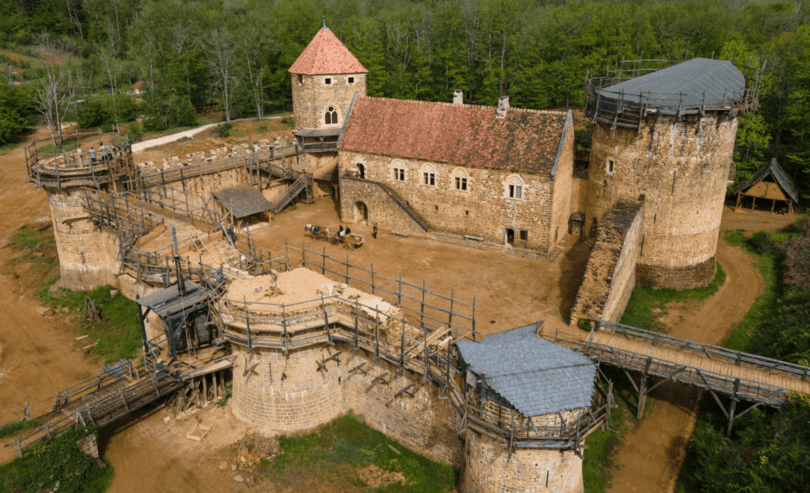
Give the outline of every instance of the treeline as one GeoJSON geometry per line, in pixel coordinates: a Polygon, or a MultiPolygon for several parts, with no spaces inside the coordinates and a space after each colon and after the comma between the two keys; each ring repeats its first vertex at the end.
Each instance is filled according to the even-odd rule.
{"type": "Polygon", "coordinates": [[[789,172],[808,189],[810,164],[810,28],[804,27],[810,14],[809,1],[695,0],[666,1],[656,0],[574,1],[554,0],[237,0],[221,1],[145,0],[0,0],[0,45],[26,47],[41,43],[43,33],[49,34],[50,46],[68,55],[81,70],[84,91],[119,93],[138,80],[146,80],[145,111],[154,126],[170,125],[174,106],[185,100],[197,109],[216,102],[229,118],[251,116],[287,107],[291,96],[288,69],[320,27],[323,14],[328,25],[369,69],[369,95],[449,101],[454,89],[463,89],[467,101],[494,105],[500,94],[510,94],[514,105],[532,108],[567,107],[583,105],[585,74],[600,74],[623,59],[650,58],[681,60],[697,56],[731,58],[740,66],[768,60],[768,70],[759,113],[742,118],[736,160],[742,176],[777,154],[789,172]]]}

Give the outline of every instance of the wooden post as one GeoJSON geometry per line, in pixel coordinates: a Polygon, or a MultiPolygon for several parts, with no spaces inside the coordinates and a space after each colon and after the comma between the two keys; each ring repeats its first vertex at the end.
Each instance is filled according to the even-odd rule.
{"type": "Polygon", "coordinates": [[[375,294],[375,280],[374,275],[375,277],[373,262],[371,265],[371,282],[372,294],[375,294]]]}
{"type": "Polygon", "coordinates": [[[476,341],[476,330],[475,311],[476,301],[476,297],[474,294],[473,298],[472,311],[472,335],[473,341],[476,341]]]}
{"type": "Polygon", "coordinates": [[[325,275],[325,270],[326,256],[327,258],[326,252],[326,248],[324,245],[323,249],[322,260],[322,275],[326,276],[325,275]]]}
{"type": "Polygon", "coordinates": [[[452,328],[453,311],[454,299],[454,289],[455,288],[451,289],[451,296],[450,305],[449,316],[448,325],[452,328]]]}
{"type": "Polygon", "coordinates": [[[426,292],[425,284],[425,280],[423,280],[422,293],[421,305],[420,312],[420,326],[421,324],[424,328],[424,321],[425,301],[425,290],[426,292]]]}
{"type": "Polygon", "coordinates": [[[731,432],[736,408],[736,405],[738,401],[737,397],[737,393],[739,389],[740,379],[736,377],[734,384],[733,392],[731,397],[731,401],[728,419],[727,432],[727,437],[730,437],[731,432]]]}
{"type": "Polygon", "coordinates": [[[347,255],[346,258],[346,274],[345,279],[346,277],[346,283],[348,287],[349,283],[349,255],[347,255]]]}
{"type": "Polygon", "coordinates": [[[398,298],[397,296],[398,302],[398,306],[401,307],[402,303],[402,275],[400,271],[398,279],[398,298]]]}
{"type": "Polygon", "coordinates": [[[752,205],[751,210],[754,211],[755,205],[755,201],[756,197],[754,196],[752,196],[752,205]]]}
{"type": "Polygon", "coordinates": [[[648,356],[642,376],[639,388],[639,397],[637,415],[637,419],[641,419],[644,408],[644,405],[646,397],[646,382],[650,365],[651,365],[652,358],[648,356]]]}
{"type": "Polygon", "coordinates": [[[288,245],[286,241],[285,242],[285,263],[287,271],[290,271],[289,256],[288,245]]]}
{"type": "Polygon", "coordinates": [[[773,199],[772,203],[771,214],[773,214],[775,206],[776,199],[773,199]]]}
{"type": "Polygon", "coordinates": [[[302,266],[306,266],[305,253],[306,252],[305,247],[305,242],[306,241],[302,240],[302,266]]]}
{"type": "Polygon", "coordinates": [[[202,398],[203,402],[203,407],[207,407],[208,403],[207,384],[207,376],[203,374],[202,379],[202,384],[203,394],[202,398]]]}

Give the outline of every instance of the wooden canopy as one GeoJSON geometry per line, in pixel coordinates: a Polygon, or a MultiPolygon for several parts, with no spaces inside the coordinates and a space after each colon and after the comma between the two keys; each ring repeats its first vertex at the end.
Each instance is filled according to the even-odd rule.
{"type": "Polygon", "coordinates": [[[735,190],[737,194],[736,207],[739,207],[742,197],[747,196],[752,197],[752,211],[758,198],[772,201],[771,212],[774,212],[776,201],[783,201],[787,203],[788,213],[793,213],[793,202],[797,202],[799,196],[795,185],[789,175],[784,171],[775,158],[758,170],[748,181],[737,186],[735,190]]]}

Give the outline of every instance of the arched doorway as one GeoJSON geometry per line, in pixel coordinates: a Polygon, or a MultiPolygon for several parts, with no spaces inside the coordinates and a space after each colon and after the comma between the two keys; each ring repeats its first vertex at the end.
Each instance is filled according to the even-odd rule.
{"type": "Polygon", "coordinates": [[[360,222],[364,222],[368,220],[368,209],[365,203],[359,201],[354,204],[354,222],[356,223],[360,222]]]}
{"type": "Polygon", "coordinates": [[[356,166],[359,174],[359,178],[361,179],[365,179],[365,168],[364,164],[360,163],[357,163],[356,166]]]}

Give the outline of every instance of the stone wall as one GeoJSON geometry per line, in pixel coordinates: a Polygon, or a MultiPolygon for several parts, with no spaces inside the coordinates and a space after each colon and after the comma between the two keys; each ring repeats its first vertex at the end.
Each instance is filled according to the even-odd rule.
{"type": "MultiPolygon", "coordinates": [[[[506,244],[506,229],[513,229],[516,246],[548,253],[554,246],[554,228],[559,227],[558,242],[563,236],[569,208],[571,153],[564,153],[555,178],[545,174],[519,174],[524,183],[522,200],[506,198],[506,181],[514,173],[495,169],[466,168],[441,163],[402,159],[361,152],[341,151],[339,155],[339,174],[352,173],[359,163],[364,167],[366,179],[383,183],[392,190],[431,225],[436,231],[481,237],[488,242],[506,244]],[[435,169],[435,181],[433,186],[425,184],[424,177],[427,165],[435,169]],[[405,170],[405,181],[394,180],[394,166],[401,164],[405,170]],[[467,179],[467,191],[456,190],[455,178],[464,175],[467,179]],[[521,242],[519,233],[527,230],[528,239],[521,242]],[[554,201],[555,187],[560,188],[561,197],[554,201]],[[555,203],[561,209],[555,212],[555,203]],[[554,183],[560,179],[559,186],[554,183]]],[[[345,186],[346,180],[341,180],[341,211],[343,220],[349,222],[354,219],[354,205],[359,202],[365,203],[367,198],[363,194],[367,189],[353,185],[345,186]]],[[[398,226],[392,225],[400,216],[399,212],[388,209],[386,202],[378,201],[383,211],[375,210],[367,203],[369,218],[382,228],[395,230],[398,226]]]]}
{"type": "Polygon", "coordinates": [[[243,376],[246,360],[246,348],[234,345],[233,394],[232,401],[235,413],[239,418],[277,432],[293,433],[306,431],[321,425],[350,410],[361,417],[368,425],[396,439],[409,448],[434,460],[459,466],[463,463],[462,442],[455,433],[458,417],[449,401],[438,399],[438,389],[434,386],[421,386],[422,377],[407,371],[397,374],[397,368],[382,360],[371,362],[372,356],[361,350],[351,354],[351,345],[338,341],[334,348],[313,347],[291,351],[288,359],[281,350],[254,349],[247,368],[254,368],[247,376],[243,376]],[[341,351],[341,365],[332,360],[326,363],[328,372],[318,371],[318,363],[337,350],[341,351]],[[395,393],[410,384],[413,397],[405,394],[394,398],[395,393]],[[387,373],[385,380],[372,384],[373,378],[387,373]],[[364,363],[364,373],[348,371],[364,363]]]}
{"type": "Polygon", "coordinates": [[[640,131],[599,124],[594,125],[589,173],[586,232],[590,230],[594,217],[600,222],[617,201],[645,199],[642,223],[642,246],[639,257],[638,283],[682,289],[707,284],[714,278],[715,266],[714,262],[729,168],[736,134],[737,118],[726,112],[707,112],[705,116],[691,115],[680,117],[649,114],[640,131]],[[612,174],[607,169],[611,160],[615,163],[612,174]]]}
{"type": "Polygon", "coordinates": [[[549,250],[568,233],[568,223],[571,212],[571,197],[574,186],[573,182],[574,152],[575,147],[573,126],[571,113],[569,110],[555,165],[552,185],[553,189],[551,222],[549,233],[551,238],[549,250]]]}
{"type": "Polygon", "coordinates": [[[598,229],[596,242],[591,252],[570,319],[571,326],[576,326],[580,318],[596,318],[605,320],[616,321],[621,317],[636,281],[636,263],[640,253],[642,229],[642,219],[646,205],[646,201],[642,204],[618,202],[607,214],[598,229]]]}
{"type": "Polygon", "coordinates": [[[459,491],[466,493],[518,492],[523,493],[544,492],[578,493],[584,491],[582,468],[582,460],[572,451],[518,449],[509,457],[507,444],[484,435],[468,430],[465,434],[465,450],[466,462],[460,478],[459,491]]]}
{"type": "Polygon", "coordinates": [[[350,103],[356,91],[358,97],[366,97],[366,74],[314,75],[306,75],[292,74],[291,81],[294,117],[295,117],[295,130],[301,129],[340,128],[346,119],[350,103]],[[338,123],[327,125],[325,121],[325,113],[330,106],[334,108],[337,113],[338,123]],[[354,84],[347,83],[350,77],[354,77],[354,84]],[[326,79],[330,79],[331,83],[327,86],[326,79]]]}
{"type": "Polygon", "coordinates": [[[48,200],[51,211],[54,233],[60,265],[60,287],[75,290],[90,290],[106,285],[114,285],[116,281],[119,238],[113,234],[101,230],[90,220],[84,207],[86,203],[86,196],[83,190],[48,191],[48,200]]]}
{"type": "Polygon", "coordinates": [[[355,223],[367,220],[374,223],[378,223],[380,227],[393,231],[422,236],[428,235],[413,218],[406,213],[379,184],[367,180],[342,179],[340,187],[340,214],[342,222],[355,223]],[[357,206],[358,202],[363,204],[365,208],[357,206]]]}

